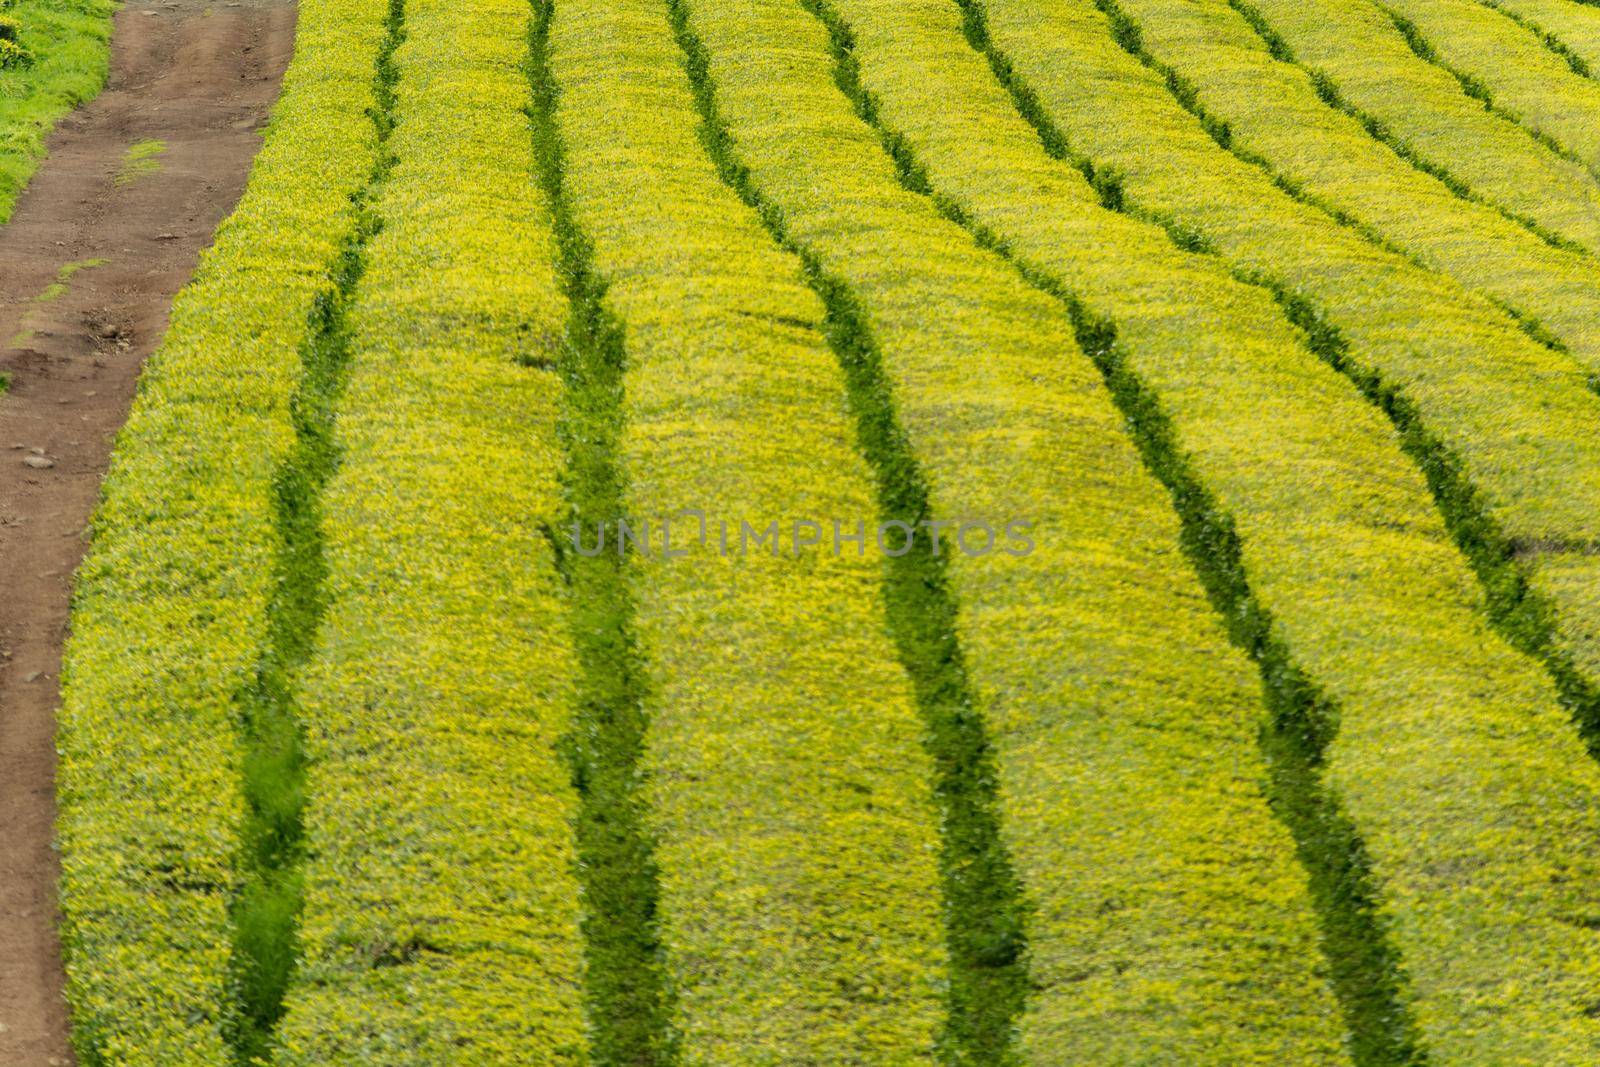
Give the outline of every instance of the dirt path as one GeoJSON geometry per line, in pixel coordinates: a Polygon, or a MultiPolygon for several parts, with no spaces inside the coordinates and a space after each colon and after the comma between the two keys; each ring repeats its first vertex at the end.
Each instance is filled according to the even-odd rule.
{"type": "Polygon", "coordinates": [[[49,156],[0,234],[0,369],[11,377],[10,393],[0,397],[0,1067],[70,1063],[62,969],[55,929],[58,858],[53,849],[54,716],[71,575],[84,549],[82,533],[94,505],[115,432],[126,416],[139,368],[165,331],[169,302],[193,270],[196,256],[239,196],[293,42],[294,8],[288,0],[132,0],[117,14],[110,86],[100,97],[65,120],[51,139],[49,156]]]}

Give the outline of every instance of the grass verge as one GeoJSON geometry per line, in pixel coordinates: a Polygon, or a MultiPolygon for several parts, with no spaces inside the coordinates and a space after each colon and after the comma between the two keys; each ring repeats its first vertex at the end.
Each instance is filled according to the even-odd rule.
{"type": "Polygon", "coordinates": [[[0,207],[0,225],[9,220],[16,201],[45,154],[46,140],[62,115],[95,97],[102,90],[108,75],[113,14],[119,5],[113,0],[35,0],[14,9],[15,31],[5,51],[17,55],[16,61],[0,63],[0,207]]]}

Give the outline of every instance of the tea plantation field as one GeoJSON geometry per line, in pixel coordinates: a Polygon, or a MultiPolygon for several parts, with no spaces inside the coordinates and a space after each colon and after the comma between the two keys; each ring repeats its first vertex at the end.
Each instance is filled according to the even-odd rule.
{"type": "Polygon", "coordinates": [[[77,583],[57,739],[62,949],[78,1061],[106,1065],[1394,1065],[1576,1067],[1600,1061],[1600,7],[1552,0],[300,0],[294,59],[245,195],[179,299],[118,444],[77,583]]]}

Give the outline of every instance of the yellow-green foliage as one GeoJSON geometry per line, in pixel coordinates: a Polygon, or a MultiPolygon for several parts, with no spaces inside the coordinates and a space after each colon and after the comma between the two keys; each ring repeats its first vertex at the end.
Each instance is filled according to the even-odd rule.
{"type": "Polygon", "coordinates": [[[1592,169],[1600,169],[1600,85],[1575,73],[1563,58],[1550,50],[1532,33],[1477,0],[1381,0],[1386,9],[1410,21],[1442,62],[1486,87],[1496,105],[1529,127],[1550,137],[1583,160],[1592,169]]]}
{"type": "Polygon", "coordinates": [[[22,44],[20,38],[22,25],[19,19],[12,15],[0,14],[0,68],[8,68],[24,66],[32,62],[33,56],[26,46],[22,44]]]}
{"type": "Polygon", "coordinates": [[[118,6],[115,0],[33,0],[3,9],[11,31],[0,36],[0,223],[9,219],[15,200],[43,157],[46,138],[60,118],[78,104],[93,97],[103,86],[108,71],[111,16],[118,6]]]}
{"type": "MultiPolygon", "coordinates": [[[[885,631],[877,553],[817,551],[720,555],[714,526],[709,544],[680,559],[643,558],[633,568],[638,632],[648,671],[647,794],[660,871],[661,924],[686,1063],[912,1064],[929,1062],[941,1020],[944,955],[939,917],[938,834],[920,722],[885,631]]],[[[650,520],[690,507],[730,522],[876,521],[865,463],[855,454],[837,366],[821,334],[822,307],[803,283],[798,263],[771,244],[758,221],[719,180],[696,137],[697,116],[664,10],[652,0],[562,0],[555,8],[550,47],[573,213],[593,242],[595,269],[612,284],[605,300],[626,329],[625,426],[621,448],[631,514],[650,520]]],[[[673,534],[679,545],[698,526],[685,518],[673,534]]]]}
{"type": "Polygon", "coordinates": [[[1076,150],[1098,167],[1116,170],[1128,204],[1201,236],[1238,269],[1269,277],[1312,300],[1349,343],[1348,355],[1360,372],[1375,372],[1415,405],[1421,423],[1455,455],[1478,492],[1478,504],[1528,561],[1533,587],[1556,608],[1556,623],[1565,646],[1591,674],[1600,673],[1600,606],[1570,574],[1588,574],[1595,564],[1582,553],[1562,559],[1563,546],[1584,546],[1600,540],[1600,407],[1580,368],[1523,335],[1494,310],[1447,282],[1381,250],[1283,194],[1260,171],[1219,150],[1200,125],[1172,99],[1160,77],[1111,41],[1104,15],[1082,0],[1048,0],[1040,4],[987,0],[989,27],[1076,150]],[[1099,121],[1108,108],[1120,115],[1117,123],[1099,121]]]}
{"type": "MultiPolygon", "coordinates": [[[[1517,339],[1450,289],[1340,234],[1305,210],[1292,225],[1293,209],[1246,166],[1213,149],[1209,137],[1184,116],[1159,80],[1110,42],[1108,28],[1089,0],[1050,0],[1046,29],[1018,11],[1014,0],[992,0],[996,29],[1081,151],[1122,171],[1130,200],[1203,234],[1238,265],[1279,279],[1313,298],[1352,344],[1351,356],[1402,390],[1418,407],[1424,425],[1460,458],[1486,512],[1526,558],[1533,587],[1553,605],[1560,644],[1592,678],[1600,675],[1600,607],[1571,576],[1594,568],[1586,547],[1600,542],[1594,401],[1576,365],[1517,339]],[[1096,120],[1108,105],[1128,117],[1115,125],[1096,120]]],[[[1315,171],[1289,165],[1301,154],[1316,151],[1310,140],[1290,131],[1318,121],[1307,87],[1284,92],[1297,78],[1247,42],[1248,28],[1220,3],[1208,2],[1203,25],[1193,4],[1149,13],[1140,20],[1143,42],[1199,86],[1201,100],[1216,117],[1231,120],[1234,141],[1252,150],[1272,149],[1272,160],[1322,192],[1315,171]],[[1222,69],[1248,74],[1283,114],[1274,116],[1244,96],[1250,80],[1225,93],[1222,69]]],[[[1340,206],[1377,209],[1369,216],[1385,238],[1422,239],[1463,252],[1477,246],[1482,232],[1463,229],[1448,235],[1424,225],[1395,198],[1373,193],[1380,170],[1364,165],[1338,187],[1349,193],[1340,206]]],[[[1505,0],[1580,40],[1586,27],[1600,44],[1600,14],[1572,5],[1552,10],[1540,0],[1505,0]]],[[[1598,365],[1584,314],[1574,305],[1561,332],[1591,376],[1598,365]]],[[[1453,257],[1452,273],[1470,285],[1475,274],[1507,270],[1484,245],[1481,260],[1453,257]]],[[[1345,129],[1340,140],[1350,148],[1338,160],[1316,155],[1325,169],[1354,165],[1362,150],[1358,133],[1345,129]]],[[[1340,121],[1325,111],[1318,137],[1330,137],[1340,121]]],[[[1391,182],[1408,176],[1376,150],[1391,182]]]]}
{"type": "Polygon", "coordinates": [[[1160,76],[1112,42],[1106,18],[1087,0],[985,0],[990,29],[1074,149],[1097,168],[1117,172],[1128,207],[1197,234],[1239,271],[1271,278],[1312,301],[1345,338],[1354,363],[1399,387],[1463,462],[1506,534],[1526,541],[1600,538],[1600,400],[1587,388],[1585,372],[1573,360],[1537,344],[1485,301],[1375,245],[1283,193],[1260,171],[1222,150],[1168,92],[1160,76]],[[1108,110],[1120,116],[1116,124],[1102,121],[1108,110]]]}
{"type": "Polygon", "coordinates": [[[280,1064],[551,1064],[584,1062],[578,903],[570,825],[576,798],[556,752],[574,694],[560,579],[541,526],[560,521],[559,381],[549,365],[565,320],[547,209],[533,188],[524,69],[529,9],[523,0],[408,0],[404,42],[396,52],[395,164],[375,207],[383,229],[370,245],[351,311],[350,381],[338,408],[339,469],[323,497],[330,605],[319,649],[298,688],[308,756],[306,899],[299,934],[300,962],[278,1034],[280,1064]]]}
{"type": "Polygon", "coordinates": [[[1340,1062],[1337,1015],[1320,977],[1310,910],[1288,836],[1267,811],[1255,736],[1262,711],[1248,661],[1229,647],[1192,573],[1176,550],[1177,526],[1162,488],[1144,471],[1091,362],[1078,351],[1065,311],[898,184],[889,160],[834,86],[823,28],[793,3],[692,0],[692,23],[710,53],[720,108],[756,183],[784,213],[792,236],[853,287],[870,315],[903,422],[931,483],[936,516],[1027,517],[1036,548],[1029,557],[951,555],[964,651],[996,736],[1005,832],[1033,909],[1029,938],[1032,986],[1020,1042],[1026,1062],[1140,1063],[1181,1061],[1201,1048],[1226,1063],[1340,1062]]]}
{"type": "MultiPolygon", "coordinates": [[[[1565,649],[1600,675],[1600,406],[1579,369],[1600,370],[1600,289],[1592,264],[1418,172],[1320,99],[1305,71],[1278,61],[1226,0],[1114,0],[1256,167],[1218,147],[1157,75],[1118,48],[1094,0],[986,0],[996,38],[1100,182],[1049,156],[963,32],[951,0],[838,0],[879,125],[901,134],[899,170],[855,113],[814,0],[557,0],[547,53],[526,0],[303,0],[295,61],[248,191],[184,294],[121,440],[80,578],[60,722],[61,900],[73,1035],[82,1063],[234,1067],[264,1030],[233,958],[257,880],[249,769],[263,742],[248,713],[282,641],[284,576],[299,558],[284,516],[324,341],[349,360],[347,383],[316,398],[336,419],[333,477],[314,497],[311,664],[289,679],[306,752],[303,863],[270,873],[306,893],[273,1061],[289,1064],[579,1064],[601,1057],[612,985],[656,979],[653,943],[608,956],[604,939],[659,938],[671,1023],[639,1027],[690,1064],[921,1064],[958,1057],[961,882],[946,773],[891,564],[872,543],[836,554],[829,520],[873,528],[895,493],[926,487],[933,518],[1030,522],[1031,555],[947,553],[952,626],[995,759],[1001,836],[1026,894],[1029,996],[1014,1051],[1028,1063],[1341,1063],[1339,1009],[1363,1025],[1340,957],[1339,861],[1291,810],[1322,785],[1370,856],[1380,932],[1400,953],[1394,1001],[1440,1064],[1587,1065],[1600,1041],[1600,777],[1540,668],[1490,631],[1480,590],[1384,415],[1314,351],[1257,277],[1306,302],[1341,332],[1356,377],[1379,376],[1449,450],[1559,617],[1565,649]],[[1281,647],[1339,712],[1314,784],[1259,751],[1259,688],[1180,550],[1179,520],[1125,431],[1125,414],[1152,468],[1173,485],[1201,569],[1236,527],[1248,589],[1232,607],[1269,610],[1268,698],[1283,693],[1281,647]],[[613,490],[574,433],[613,430],[624,504],[655,536],[609,576],[627,616],[590,635],[562,519],[613,490]],[[591,684],[611,666],[647,722],[636,788],[610,809],[572,785],[610,707],[591,707],[591,684]],[[622,391],[600,397],[573,352],[606,358],[579,292],[591,267],[622,332],[622,391]],[[863,351],[875,362],[918,469],[894,467],[863,416],[863,351]],[[655,850],[582,851],[597,823],[638,815],[655,850]],[[778,552],[719,553],[716,524],[784,527],[778,552]],[[1538,316],[1574,353],[1541,348],[1490,301],[1538,316]],[[732,141],[699,136],[709,84],[732,141]],[[1416,263],[1329,219],[1313,202],[1342,211],[1416,263]],[[800,519],[822,522],[819,545],[791,552],[800,519]],[[545,151],[552,118],[566,147],[563,179],[545,151]],[[675,515],[676,559],[664,556],[660,519],[675,515]],[[390,65],[385,9],[406,31],[390,65]],[[629,868],[588,879],[578,856],[629,868]],[[597,902],[595,886],[660,898],[597,902]],[[1151,219],[1218,257],[1185,253],[1151,219]],[[633,908],[638,927],[596,929],[633,908]],[[713,524],[697,545],[690,508],[713,524]]],[[[1600,247],[1588,179],[1467,99],[1356,0],[1251,0],[1361,108],[1505,209],[1600,247]]],[[[1467,0],[1384,0],[1533,128],[1587,156],[1595,89],[1535,58],[1539,38],[1467,0]]],[[[59,110],[100,84],[107,0],[37,0],[16,24],[38,61],[0,77],[0,214],[59,110]]],[[[1491,0],[1581,49],[1600,49],[1600,17],[1547,0],[1491,0]]]]}
{"type": "Polygon", "coordinates": [[[1534,586],[1554,604],[1558,613],[1562,645],[1573,657],[1577,665],[1592,678],[1600,677],[1600,556],[1595,555],[1592,545],[1569,552],[1545,552],[1534,555],[1529,562],[1534,586]]]}
{"type": "Polygon", "coordinates": [[[1227,124],[1234,145],[1263,159],[1273,171],[1322,203],[1345,212],[1421,262],[1540,321],[1592,368],[1600,368],[1600,286],[1589,258],[1556,249],[1492,209],[1460,199],[1439,181],[1418,171],[1369,136],[1359,123],[1323,104],[1304,71],[1271,58],[1264,43],[1226,0],[1120,0],[1120,6],[1138,27],[1148,51],[1195,87],[1199,103],[1216,121],[1227,124]]]}
{"type": "Polygon", "coordinates": [[[354,221],[348,201],[372,166],[371,85],[383,14],[366,0],[308,0],[301,6],[299,47],[249,190],[174,308],[172,328],[148,371],[107,481],[89,558],[79,574],[74,631],[64,671],[59,780],[63,929],[75,1043],[86,1062],[205,1065],[229,1062],[220,1035],[240,808],[236,696],[253,676],[261,652],[274,551],[271,478],[292,437],[288,408],[314,301],[332,285],[326,272],[354,221]]]}
{"type": "MultiPolygon", "coordinates": [[[[23,67],[31,63],[33,56],[25,47],[13,39],[0,35],[0,68],[12,68],[23,67]]],[[[0,23],[0,27],[4,27],[5,23],[0,23]]]]}
{"type": "MultiPolygon", "coordinates": [[[[843,0],[837,7],[853,24],[865,83],[880,98],[884,121],[907,136],[936,188],[997,235],[1039,275],[1053,277],[1118,328],[1128,365],[1165,405],[1178,450],[1238,525],[1246,573],[1292,656],[1340,707],[1339,730],[1328,749],[1325,778],[1365,839],[1421,1030],[1441,1062],[1575,1064],[1591,1060],[1600,1024],[1587,1010],[1600,969],[1595,932],[1570,918],[1600,908],[1599,776],[1539,667],[1496,639],[1481,616],[1477,583],[1450,542],[1420,474],[1400,451],[1388,423],[1341,377],[1309,353],[1264,292],[1229,281],[1212,265],[1174,250],[1160,231],[1095,207],[1081,175],[1048,159],[976,54],[961,51],[957,11],[940,0],[843,0]]],[[[1166,14],[1197,5],[1140,3],[1166,14]]]]}
{"type": "Polygon", "coordinates": [[[1547,38],[1551,44],[1566,49],[1569,55],[1588,67],[1591,77],[1600,64],[1600,8],[1571,0],[1483,0],[1490,6],[1519,21],[1532,32],[1547,38]]]}
{"type": "MultiPolygon", "coordinates": [[[[1266,175],[1218,149],[1199,124],[1173,100],[1160,78],[1111,41],[1105,17],[1084,0],[1051,0],[1032,6],[1012,0],[987,0],[990,28],[1076,150],[1098,167],[1117,171],[1128,204],[1201,236],[1238,269],[1269,277],[1312,300],[1349,343],[1348,354],[1359,371],[1377,373],[1415,405],[1423,425],[1458,457],[1484,511],[1528,558],[1600,541],[1600,404],[1572,360],[1537,345],[1491,308],[1445,281],[1377,248],[1274,188],[1266,175]],[[1099,121],[1108,108],[1121,116],[1116,124],[1099,121]]],[[[1546,584],[1535,575],[1534,586],[1558,607],[1558,624],[1572,643],[1595,629],[1600,613],[1590,600],[1569,597],[1570,583],[1546,584]]],[[[1581,657],[1590,670],[1600,666],[1600,655],[1581,657]]],[[[1560,568],[1581,567],[1581,556],[1560,568]]]]}
{"type": "Polygon", "coordinates": [[[1344,102],[1381,123],[1386,131],[1428,163],[1442,168],[1481,197],[1593,251],[1600,251],[1600,189],[1584,167],[1556,154],[1513,123],[1485,109],[1483,102],[1468,95],[1452,74],[1418,57],[1389,16],[1367,0],[1248,0],[1292,52],[1296,62],[1328,79],[1344,102]]]}

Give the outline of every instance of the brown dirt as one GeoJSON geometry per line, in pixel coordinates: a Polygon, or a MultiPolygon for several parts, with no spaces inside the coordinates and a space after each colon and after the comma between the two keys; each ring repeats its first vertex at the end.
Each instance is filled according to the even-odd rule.
{"type": "Polygon", "coordinates": [[[166,329],[169,305],[215,228],[237,201],[292,47],[295,15],[292,0],[130,0],[116,16],[111,78],[106,92],[62,122],[49,142],[49,155],[0,234],[0,369],[11,376],[10,393],[0,397],[0,881],[0,1067],[70,1063],[62,964],[55,930],[58,859],[53,847],[54,734],[61,649],[67,626],[70,577],[85,548],[83,537],[116,432],[126,415],[140,366],[166,329]],[[167,143],[154,168],[119,182],[128,147],[150,139],[167,143]],[[41,301],[64,265],[103,260],[72,275],[61,295],[41,301]]]}

